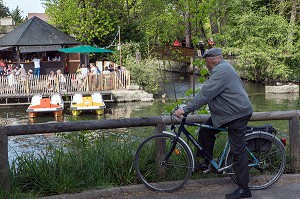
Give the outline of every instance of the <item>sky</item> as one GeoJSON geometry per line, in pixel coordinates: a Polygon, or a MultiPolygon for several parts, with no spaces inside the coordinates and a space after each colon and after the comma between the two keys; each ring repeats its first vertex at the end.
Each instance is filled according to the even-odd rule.
{"type": "Polygon", "coordinates": [[[18,5],[20,7],[18,8],[22,11],[21,16],[25,18],[26,17],[28,13],[42,13],[45,11],[42,4],[41,0],[3,0],[4,5],[8,7],[10,11],[15,10],[18,5]]]}

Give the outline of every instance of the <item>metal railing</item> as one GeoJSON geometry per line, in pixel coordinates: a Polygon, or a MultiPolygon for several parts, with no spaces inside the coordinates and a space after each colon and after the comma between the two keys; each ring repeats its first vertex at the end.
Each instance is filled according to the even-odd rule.
{"type": "Polygon", "coordinates": [[[28,75],[23,76],[23,75],[16,76],[12,75],[4,76],[0,76],[0,96],[6,96],[4,97],[13,96],[31,96],[35,94],[49,95],[54,92],[64,94],[68,93],[71,94],[77,92],[102,91],[114,90],[119,89],[128,89],[130,85],[130,75],[129,71],[124,71],[120,72],[112,72],[107,74],[89,75],[83,76],[79,74],[67,74],[58,76],[42,75],[38,76],[28,75]]]}
{"type": "MultiPolygon", "coordinates": [[[[0,187],[7,191],[9,188],[9,171],[8,148],[8,136],[14,136],[27,135],[51,133],[68,132],[86,130],[109,129],[133,127],[151,126],[155,126],[156,128],[155,132],[159,133],[166,129],[166,125],[172,124],[170,116],[156,116],[152,117],[134,118],[99,120],[80,121],[56,123],[45,123],[26,125],[0,126],[0,187]]],[[[262,112],[257,112],[252,115],[251,121],[285,120],[288,120],[289,124],[289,145],[291,160],[291,168],[296,171],[300,170],[299,151],[299,113],[298,109],[293,111],[262,112]]],[[[203,122],[208,119],[209,115],[191,115],[187,117],[187,121],[192,122],[203,122]]]]}

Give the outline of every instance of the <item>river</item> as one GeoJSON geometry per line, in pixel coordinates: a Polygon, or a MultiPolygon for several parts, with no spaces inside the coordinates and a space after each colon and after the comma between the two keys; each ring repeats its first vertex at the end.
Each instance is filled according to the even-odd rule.
{"type": "MultiPolygon", "coordinates": [[[[162,89],[153,102],[139,102],[117,103],[107,103],[107,109],[104,116],[99,116],[90,113],[80,114],[76,119],[71,115],[67,109],[64,114],[64,116],[57,122],[80,120],[92,120],[116,118],[143,117],[152,116],[156,116],[164,114],[168,114],[162,108],[164,104],[161,98],[162,93],[166,93],[170,97],[174,98],[176,92],[176,97],[183,98],[185,92],[193,87],[193,76],[188,74],[174,73],[166,73],[167,78],[170,80],[162,89]]],[[[244,81],[246,90],[249,95],[255,112],[274,111],[299,110],[299,94],[265,94],[265,85],[244,81]]],[[[30,119],[26,110],[27,107],[15,107],[13,108],[1,108],[0,116],[1,120],[0,121],[1,125],[11,125],[26,124],[48,122],[56,122],[53,116],[49,115],[45,115],[34,120],[30,119]]],[[[9,159],[13,158],[15,154],[28,151],[32,151],[32,148],[39,150],[43,148],[49,141],[49,135],[37,135],[35,136],[17,136],[9,138],[9,159]]],[[[255,125],[266,124],[266,123],[271,124],[277,129],[284,133],[288,132],[288,121],[265,121],[263,122],[256,122],[255,125]]],[[[195,86],[196,89],[201,87],[201,83],[196,83],[195,86]]]]}

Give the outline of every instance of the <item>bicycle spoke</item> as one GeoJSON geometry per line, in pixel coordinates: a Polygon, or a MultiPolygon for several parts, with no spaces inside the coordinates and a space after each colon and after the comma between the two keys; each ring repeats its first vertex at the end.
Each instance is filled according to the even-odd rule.
{"type": "Polygon", "coordinates": [[[151,137],[147,139],[142,143],[137,151],[135,158],[135,165],[138,176],[141,181],[149,188],[153,190],[160,191],[165,191],[169,192],[174,191],[182,187],[186,183],[190,176],[192,171],[192,158],[190,153],[187,147],[180,141],[177,142],[175,148],[167,160],[165,160],[166,156],[170,151],[173,144],[173,137],[169,135],[157,135],[151,137]],[[163,144],[163,146],[158,145],[158,143],[163,144]]]}
{"type": "MultiPolygon", "coordinates": [[[[247,146],[254,156],[258,161],[257,166],[256,163],[252,156],[251,157],[249,153],[249,165],[256,165],[249,167],[249,172],[250,178],[249,187],[253,189],[262,189],[270,186],[277,181],[283,172],[285,164],[285,155],[284,148],[282,144],[278,139],[273,136],[269,134],[260,132],[247,137],[247,146]]],[[[232,162],[230,155],[228,153],[226,160],[226,166],[232,162]]],[[[228,173],[233,173],[230,177],[236,182],[236,178],[234,174],[233,170],[234,169],[230,169],[228,173]]]]}

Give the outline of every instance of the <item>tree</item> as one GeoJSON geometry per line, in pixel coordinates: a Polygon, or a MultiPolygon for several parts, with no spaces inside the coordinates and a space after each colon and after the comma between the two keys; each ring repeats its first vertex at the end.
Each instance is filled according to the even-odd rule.
{"type": "Polygon", "coordinates": [[[52,23],[60,29],[74,36],[84,43],[96,44],[102,46],[107,46],[113,42],[117,44],[116,38],[117,27],[121,27],[122,43],[135,42],[140,43],[140,53],[151,52],[150,47],[160,45],[172,44],[175,39],[186,40],[187,46],[191,46],[212,37],[217,46],[223,47],[225,53],[232,53],[238,57],[242,70],[246,69],[247,78],[259,81],[263,81],[278,78],[286,79],[290,71],[284,72],[287,66],[280,57],[289,56],[298,51],[300,44],[300,40],[298,8],[299,0],[228,0],[163,0],[65,0],[45,0],[46,12],[50,17],[52,23]]]}
{"type": "Polygon", "coordinates": [[[290,25],[292,28],[292,32],[291,30],[288,36],[287,47],[290,50],[288,51],[293,51],[293,42],[295,30],[296,23],[297,9],[297,0],[291,0],[292,8],[291,7],[290,21],[290,25]]]}
{"type": "Polygon", "coordinates": [[[0,1],[0,18],[4,17],[8,17],[10,15],[9,8],[4,5],[2,1],[0,1]]]}
{"type": "Polygon", "coordinates": [[[10,14],[11,15],[13,19],[16,24],[16,25],[20,24],[24,22],[24,20],[21,15],[21,11],[22,12],[19,8],[18,5],[16,9],[11,11],[10,14]]]}
{"type": "Polygon", "coordinates": [[[257,82],[268,81],[274,79],[286,80],[288,77],[290,72],[286,65],[281,62],[280,58],[285,55],[287,49],[286,47],[287,37],[290,31],[289,24],[283,17],[276,15],[272,15],[268,16],[263,12],[254,12],[245,14],[238,19],[235,26],[228,26],[226,31],[228,35],[226,39],[227,49],[234,53],[237,57],[237,61],[236,65],[247,79],[257,81],[257,82]]]}
{"type": "Polygon", "coordinates": [[[98,41],[102,39],[102,37],[107,35],[113,30],[113,22],[110,16],[110,11],[106,10],[103,6],[106,1],[88,0],[45,0],[46,12],[50,18],[50,23],[67,33],[73,35],[80,41],[87,44],[93,44],[98,41]]]}
{"type": "Polygon", "coordinates": [[[141,29],[145,32],[146,36],[146,40],[151,44],[159,45],[162,44],[168,44],[172,43],[177,38],[181,38],[184,32],[184,27],[181,25],[179,25],[182,21],[181,13],[177,12],[173,5],[167,1],[153,0],[143,0],[141,4],[141,15],[139,20],[141,29]]]}

